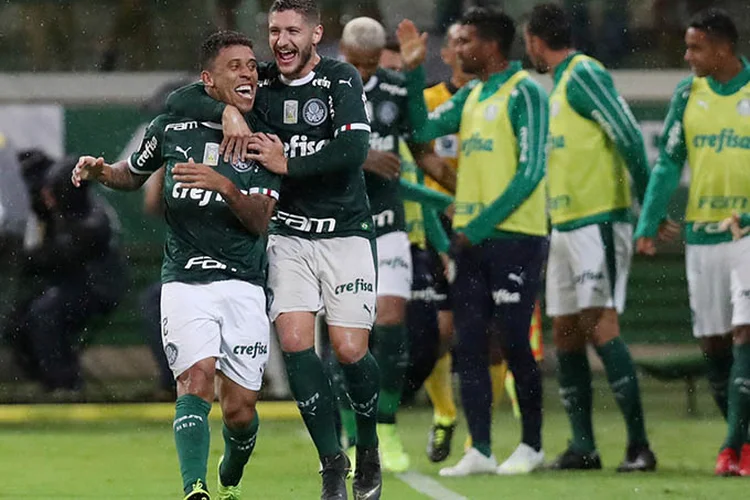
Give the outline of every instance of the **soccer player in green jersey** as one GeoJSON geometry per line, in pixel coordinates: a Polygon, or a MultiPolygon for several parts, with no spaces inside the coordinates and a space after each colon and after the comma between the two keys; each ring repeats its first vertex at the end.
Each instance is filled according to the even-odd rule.
{"type": "Polygon", "coordinates": [[[553,337],[557,351],[560,392],[571,425],[573,436],[567,449],[550,466],[555,469],[601,469],[601,462],[595,443],[592,425],[592,401],[591,372],[586,351],[587,343],[592,343],[602,362],[616,400],[625,419],[628,437],[626,456],[617,471],[654,470],[657,462],[647,439],[637,375],[628,348],[620,336],[618,317],[624,310],[627,283],[633,247],[630,180],[632,176],[638,200],[643,200],[650,173],[642,134],[627,104],[615,89],[611,76],[599,62],[573,49],[570,21],[562,8],[554,3],[534,6],[525,29],[526,50],[538,73],[553,73],[554,86],[550,99],[550,132],[547,165],[547,182],[552,229],[546,275],[546,308],[553,321],[553,337]]]}
{"type": "MultiPolygon", "coordinates": [[[[216,379],[223,418],[224,456],[220,459],[218,499],[239,500],[242,473],[255,445],[259,422],[255,407],[268,354],[270,328],[266,311],[266,231],[278,197],[281,179],[255,162],[225,162],[218,153],[222,138],[221,125],[163,113],[151,121],[138,151],[127,160],[110,165],[101,158],[82,156],[72,173],[72,181],[77,187],[83,181],[97,181],[108,187],[121,190],[137,190],[152,173],[165,166],[164,194],[167,229],[162,275],[161,318],[164,352],[177,381],[177,401],[173,428],[186,500],[209,500],[206,475],[210,439],[208,417],[215,394],[214,383],[216,379]]],[[[202,80],[209,95],[246,113],[253,108],[258,79],[256,61],[250,40],[237,32],[219,32],[209,37],[202,46],[202,80]]]]}
{"type": "Polygon", "coordinates": [[[414,130],[413,141],[424,142],[452,133],[458,133],[461,144],[451,250],[456,266],[456,276],[451,288],[457,341],[454,354],[461,385],[461,395],[473,444],[457,465],[440,470],[442,476],[461,476],[484,473],[513,474],[529,473],[542,465],[543,459],[541,436],[541,375],[528,340],[529,324],[540,282],[541,269],[546,253],[547,230],[543,184],[547,130],[547,94],[517,63],[508,59],[515,34],[515,22],[503,12],[473,7],[462,18],[458,54],[464,70],[479,77],[458,91],[451,99],[428,117],[423,95],[424,71],[421,66],[426,50],[425,35],[420,36],[412,22],[405,19],[399,26],[398,33],[407,72],[410,114],[414,130]],[[522,442],[509,458],[498,467],[491,448],[491,385],[489,371],[489,334],[499,340],[515,378],[522,419],[522,442]]]}
{"type": "Polygon", "coordinates": [[[272,171],[282,175],[281,195],[270,231],[268,247],[269,267],[270,311],[283,351],[290,387],[315,445],[322,465],[322,499],[347,498],[345,479],[351,466],[339,442],[335,423],[336,401],[322,362],[314,350],[315,316],[324,310],[331,343],[340,363],[357,421],[357,466],[353,484],[354,496],[372,499],[380,497],[381,477],[376,425],[380,374],[377,363],[367,347],[376,311],[376,277],[373,224],[362,169],[369,148],[370,130],[362,82],[357,70],[349,64],[317,55],[316,47],[323,36],[319,10],[313,0],[275,0],[269,12],[269,43],[276,61],[259,66],[259,82],[255,110],[247,117],[256,131],[270,130],[274,133],[251,135],[244,117],[236,108],[212,99],[199,83],[173,92],[167,103],[169,109],[203,120],[221,120],[225,125],[225,156],[244,155],[244,149],[249,143],[247,158],[259,161],[272,171]]]}
{"type": "Polygon", "coordinates": [[[750,65],[736,53],[738,30],[727,12],[710,8],[696,15],[691,21],[685,35],[686,48],[685,57],[694,74],[677,85],[667,116],[658,159],[651,176],[636,233],[638,252],[650,255],[656,253],[655,240],[663,230],[668,201],[678,185],[686,159],[690,169],[690,186],[685,218],[686,266],[694,335],[698,340],[708,366],[708,378],[713,397],[727,421],[728,432],[717,459],[715,470],[717,475],[750,475],[750,446],[747,442],[748,422],[750,418],[750,258],[750,240],[737,224],[735,241],[728,227],[734,211],[746,211],[750,204],[750,65]]]}
{"type": "MultiPolygon", "coordinates": [[[[343,30],[340,46],[344,60],[356,67],[363,81],[371,127],[369,153],[364,165],[366,187],[375,227],[378,263],[377,300],[377,313],[371,343],[373,352],[379,364],[381,376],[381,387],[378,410],[378,432],[384,469],[394,472],[402,472],[409,468],[409,459],[396,432],[396,413],[401,399],[405,373],[409,359],[405,321],[407,302],[411,296],[412,274],[411,246],[406,229],[404,203],[399,186],[399,152],[400,136],[408,139],[411,134],[403,75],[378,66],[386,41],[385,29],[378,21],[364,16],[348,21],[343,30]]],[[[416,154],[418,164],[430,169],[439,178],[447,177],[449,183],[455,179],[454,172],[434,155],[429,155],[420,150],[416,154]]]]}

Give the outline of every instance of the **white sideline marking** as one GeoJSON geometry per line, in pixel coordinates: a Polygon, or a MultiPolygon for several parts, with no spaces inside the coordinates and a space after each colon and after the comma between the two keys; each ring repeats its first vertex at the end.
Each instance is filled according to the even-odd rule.
{"type": "Polygon", "coordinates": [[[395,476],[413,489],[429,497],[434,500],[468,500],[467,498],[456,493],[448,489],[435,480],[427,476],[417,472],[409,471],[395,476]]]}

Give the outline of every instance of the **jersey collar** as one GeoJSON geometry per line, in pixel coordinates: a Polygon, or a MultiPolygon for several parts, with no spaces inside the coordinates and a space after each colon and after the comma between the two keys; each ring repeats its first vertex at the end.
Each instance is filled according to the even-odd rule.
{"type": "Polygon", "coordinates": [[[489,80],[483,84],[480,99],[493,94],[516,73],[522,70],[522,66],[520,61],[511,61],[507,69],[503,71],[490,75],[489,80]]]}
{"type": "Polygon", "coordinates": [[[570,64],[574,57],[581,53],[578,51],[572,51],[564,60],[560,62],[554,70],[553,75],[553,86],[557,87],[556,86],[563,74],[570,64]]]}
{"type": "Polygon", "coordinates": [[[290,79],[286,78],[283,74],[279,74],[279,80],[284,84],[288,86],[301,86],[306,84],[312,81],[315,77],[315,71],[311,71],[308,75],[297,79],[290,79]]]}
{"type": "Polygon", "coordinates": [[[710,77],[707,78],[710,88],[719,95],[726,96],[734,94],[747,84],[750,80],[750,63],[744,56],[740,58],[743,65],[743,68],[738,75],[731,80],[725,83],[721,83],[710,77]]]}
{"type": "Polygon", "coordinates": [[[377,85],[379,81],[378,77],[375,74],[364,84],[363,89],[365,92],[369,92],[373,90],[377,85]]]}

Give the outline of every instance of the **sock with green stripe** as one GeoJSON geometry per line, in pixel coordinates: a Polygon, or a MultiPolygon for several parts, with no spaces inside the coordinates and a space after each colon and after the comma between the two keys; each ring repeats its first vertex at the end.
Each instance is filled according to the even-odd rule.
{"type": "Polygon", "coordinates": [[[739,452],[747,438],[748,426],[750,419],[750,344],[734,345],[734,359],[729,380],[728,395],[728,413],[727,417],[728,431],[727,437],[722,449],[731,448],[739,452]]]}
{"type": "Polygon", "coordinates": [[[558,371],[559,391],[562,402],[568,416],[572,431],[571,448],[582,453],[590,453],[596,449],[592,424],[592,377],[588,357],[585,351],[575,352],[564,352],[558,351],[557,355],[558,361],[558,371]]]}
{"type": "Polygon", "coordinates": [[[224,424],[222,431],[225,445],[225,449],[219,472],[220,476],[221,484],[225,486],[236,486],[240,481],[242,477],[244,469],[255,447],[259,426],[259,420],[257,412],[250,424],[246,427],[237,429],[233,429],[224,424]]]}
{"type": "Polygon", "coordinates": [[[210,430],[208,418],[211,408],[211,404],[196,395],[186,394],[177,398],[175,408],[176,408],[173,429],[184,490],[186,494],[193,490],[193,486],[199,481],[207,491],[206,480],[210,440],[210,430]]]}
{"type": "Polygon", "coordinates": [[[357,438],[357,445],[362,447],[369,448],[377,446],[378,442],[376,429],[377,425],[377,413],[380,375],[378,365],[375,359],[368,351],[363,358],[354,363],[341,365],[346,381],[351,406],[356,416],[357,438]]]}
{"type": "Polygon", "coordinates": [[[409,359],[408,348],[408,333],[404,324],[396,325],[376,325],[373,329],[372,335],[374,336],[377,347],[374,352],[380,371],[380,393],[378,405],[378,423],[395,424],[396,420],[396,415],[402,395],[404,380],[409,359]]]}
{"type": "Polygon", "coordinates": [[[604,365],[609,383],[625,421],[628,437],[628,446],[648,446],[648,441],[646,433],[639,386],[635,367],[626,344],[619,336],[601,346],[597,346],[596,350],[604,365]]]}
{"type": "Polygon", "coordinates": [[[304,422],[321,458],[338,454],[341,450],[337,434],[335,422],[335,400],[330,381],[324,370],[323,364],[313,348],[291,353],[283,353],[291,392],[296,401],[304,422]]]}

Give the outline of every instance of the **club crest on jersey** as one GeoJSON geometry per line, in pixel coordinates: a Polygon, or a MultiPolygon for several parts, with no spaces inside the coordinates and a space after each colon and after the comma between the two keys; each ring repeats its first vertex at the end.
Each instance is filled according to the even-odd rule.
{"type": "Polygon", "coordinates": [[[298,110],[299,106],[297,100],[285,100],[283,106],[283,124],[298,124],[298,110]]]}
{"type": "Polygon", "coordinates": [[[737,107],[737,111],[739,115],[745,117],[750,116],[750,99],[743,99],[738,103],[737,107]]]}
{"type": "Polygon", "coordinates": [[[235,171],[242,173],[242,172],[246,172],[252,169],[255,165],[255,161],[246,162],[242,160],[235,161],[231,164],[235,171]]]}
{"type": "Polygon", "coordinates": [[[498,109],[497,105],[493,104],[491,104],[485,108],[484,116],[487,121],[491,121],[495,119],[496,118],[498,113],[498,109]]]}
{"type": "Polygon", "coordinates": [[[382,123],[386,125],[390,125],[394,123],[397,119],[399,114],[399,108],[394,102],[390,101],[384,101],[378,106],[377,113],[378,120],[382,123]]]}
{"type": "Polygon", "coordinates": [[[167,360],[170,366],[173,366],[177,360],[178,354],[178,348],[175,344],[170,342],[165,345],[164,350],[167,360]]]}
{"type": "Polygon", "coordinates": [[[203,159],[202,163],[209,166],[218,166],[219,160],[219,145],[220,144],[216,143],[209,142],[205,144],[204,151],[203,159]]]}
{"type": "Polygon", "coordinates": [[[327,107],[323,101],[317,98],[314,98],[307,101],[304,106],[302,111],[304,122],[311,126],[317,126],[323,123],[326,119],[328,115],[327,107]]]}

